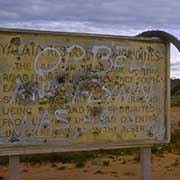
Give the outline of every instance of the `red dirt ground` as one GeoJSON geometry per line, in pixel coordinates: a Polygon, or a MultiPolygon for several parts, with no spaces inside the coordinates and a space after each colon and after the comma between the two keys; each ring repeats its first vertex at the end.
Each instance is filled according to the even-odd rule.
{"type": "MultiPolygon", "coordinates": [[[[88,162],[83,168],[76,168],[74,164],[50,163],[38,165],[38,164],[33,165],[21,163],[21,179],[24,180],[93,180],[119,180],[117,179],[126,180],[140,180],[140,163],[135,160],[136,158],[134,154],[130,156],[116,156],[100,157],[88,162]]],[[[167,153],[163,155],[152,155],[152,180],[180,180],[180,155],[167,153]]],[[[0,179],[8,180],[8,168],[1,165],[0,170],[0,179]]]]}

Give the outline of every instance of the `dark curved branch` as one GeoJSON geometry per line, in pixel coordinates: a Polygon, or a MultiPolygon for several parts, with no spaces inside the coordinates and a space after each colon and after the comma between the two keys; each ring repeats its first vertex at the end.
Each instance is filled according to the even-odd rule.
{"type": "Polygon", "coordinates": [[[164,31],[157,30],[153,30],[151,31],[146,31],[141,33],[135,36],[138,37],[157,37],[163,40],[173,44],[178,50],[180,54],[180,40],[179,40],[174,36],[173,35],[168,33],[164,31]]]}

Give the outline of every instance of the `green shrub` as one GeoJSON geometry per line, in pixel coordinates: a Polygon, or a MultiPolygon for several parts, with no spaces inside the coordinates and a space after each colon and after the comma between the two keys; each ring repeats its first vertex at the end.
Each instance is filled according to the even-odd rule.
{"type": "Polygon", "coordinates": [[[180,151],[180,129],[177,129],[173,131],[171,135],[171,143],[172,143],[174,148],[176,148],[176,150],[180,151]]]}
{"type": "Polygon", "coordinates": [[[80,160],[79,160],[75,162],[75,166],[78,168],[81,168],[85,166],[86,161],[80,160]]]}

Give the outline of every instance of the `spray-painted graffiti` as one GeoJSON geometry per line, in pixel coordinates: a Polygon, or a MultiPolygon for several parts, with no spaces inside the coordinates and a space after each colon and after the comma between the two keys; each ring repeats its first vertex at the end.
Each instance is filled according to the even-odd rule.
{"type": "MultiPolygon", "coordinates": [[[[18,60],[15,65],[15,69],[19,72],[16,75],[11,72],[2,74],[3,88],[2,104],[3,102],[2,113],[3,117],[1,135],[10,137],[7,142],[10,143],[20,143],[24,137],[37,139],[42,143],[47,143],[53,137],[62,139],[66,142],[80,143],[86,141],[93,142],[97,139],[99,140],[116,142],[130,140],[146,139],[153,140],[164,140],[166,132],[165,120],[161,120],[164,112],[164,99],[157,93],[158,89],[164,88],[164,72],[165,67],[164,60],[163,48],[156,44],[151,47],[146,43],[138,42],[135,46],[127,43],[125,41],[121,44],[115,42],[111,44],[103,42],[85,44],[81,43],[70,43],[63,47],[53,46],[46,46],[32,54],[32,52],[25,55],[30,57],[24,64],[18,60]]],[[[1,45],[3,55],[10,56],[16,55],[6,51],[6,47],[14,48],[18,44],[9,46],[7,45],[1,45]]],[[[24,57],[24,53],[17,54],[24,57]]],[[[19,44],[16,48],[20,51],[19,44]]],[[[165,91],[161,94],[165,97],[165,91]]]]}

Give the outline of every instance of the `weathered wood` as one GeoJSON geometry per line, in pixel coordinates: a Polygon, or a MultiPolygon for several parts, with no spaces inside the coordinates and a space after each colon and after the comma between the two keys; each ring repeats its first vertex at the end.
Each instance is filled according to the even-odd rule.
{"type": "Polygon", "coordinates": [[[141,180],[150,180],[151,178],[151,148],[149,147],[143,147],[145,148],[141,148],[140,156],[141,170],[141,180]]]}
{"type": "MultiPolygon", "coordinates": [[[[166,68],[166,77],[167,75],[166,80],[167,78],[166,82],[167,80],[166,85],[166,93],[167,95],[165,99],[165,106],[166,110],[165,111],[166,115],[168,118],[169,119],[170,115],[170,105],[171,95],[171,91],[170,86],[171,88],[170,81],[170,68],[167,67],[170,67],[170,44],[166,44],[166,53],[167,51],[166,60],[167,65],[166,68]]],[[[167,141],[170,142],[170,138],[171,134],[170,130],[171,128],[171,121],[169,120],[166,122],[167,124],[166,123],[167,128],[166,137],[167,137],[167,141]]]]}
{"type": "Polygon", "coordinates": [[[20,178],[20,166],[19,168],[20,163],[19,156],[17,155],[12,155],[14,156],[9,156],[9,179],[12,180],[19,180],[20,178]]]}

